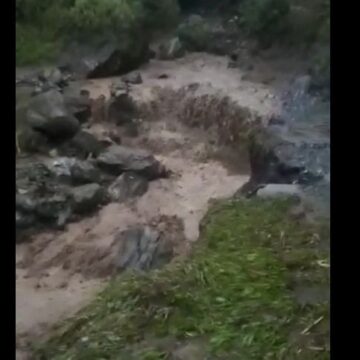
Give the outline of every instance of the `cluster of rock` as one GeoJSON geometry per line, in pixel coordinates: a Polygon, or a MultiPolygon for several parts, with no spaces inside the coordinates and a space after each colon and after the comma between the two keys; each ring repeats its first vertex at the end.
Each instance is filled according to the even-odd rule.
{"type": "MultiPolygon", "coordinates": [[[[102,141],[89,132],[86,128],[95,115],[94,102],[87,91],[68,83],[59,88],[61,76],[55,77],[54,72],[48,72],[48,77],[42,82],[47,86],[39,91],[33,91],[38,84],[31,82],[20,82],[17,87],[16,120],[17,129],[16,136],[16,151],[18,155],[16,167],[16,218],[17,240],[23,240],[31,231],[49,227],[63,227],[67,222],[72,221],[85,214],[91,213],[109,201],[123,202],[128,198],[144,194],[148,188],[148,182],[169,175],[164,167],[148,152],[127,147],[121,145],[121,138],[112,133],[107,141],[102,141]]],[[[111,99],[100,104],[106,116],[102,121],[109,121],[118,126],[123,126],[135,136],[137,131],[134,120],[137,116],[137,109],[129,94],[128,88],[129,84],[139,84],[142,80],[139,73],[126,76],[111,87],[111,99]]]]}
{"type": "Polygon", "coordinates": [[[148,188],[148,181],[167,176],[167,172],[161,163],[147,152],[129,148],[119,145],[113,145],[105,150],[97,159],[82,160],[75,158],[61,157],[54,159],[41,159],[18,161],[16,168],[16,227],[18,240],[23,240],[29,231],[52,227],[59,228],[63,227],[67,222],[75,220],[80,216],[91,213],[110,201],[122,202],[129,198],[139,196],[145,193],[148,188]]]}

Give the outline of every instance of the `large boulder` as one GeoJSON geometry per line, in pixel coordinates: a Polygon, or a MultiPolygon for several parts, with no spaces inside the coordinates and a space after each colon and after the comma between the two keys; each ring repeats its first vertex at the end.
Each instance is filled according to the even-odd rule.
{"type": "Polygon", "coordinates": [[[121,202],[125,201],[126,199],[135,197],[143,195],[148,189],[148,181],[142,176],[132,172],[126,172],[118,177],[108,188],[108,193],[112,201],[121,202]]]}
{"type": "Polygon", "coordinates": [[[166,171],[163,165],[152,155],[146,151],[140,150],[118,145],[113,145],[106,149],[97,159],[98,166],[105,171],[113,175],[117,176],[127,171],[131,171],[141,175],[150,180],[166,176],[166,171]]]}
{"type": "Polygon", "coordinates": [[[147,42],[143,36],[129,37],[123,41],[113,42],[109,42],[105,45],[99,46],[84,46],[79,44],[75,44],[73,49],[69,49],[65,59],[61,61],[63,68],[65,65],[67,69],[81,77],[92,78],[96,78],[121,75],[134,70],[144,63],[149,60],[149,47],[147,42]]]}
{"type": "Polygon", "coordinates": [[[33,97],[27,107],[25,115],[26,117],[25,121],[32,129],[41,133],[47,137],[51,142],[58,142],[73,137],[79,129],[80,125],[78,121],[67,109],[62,95],[57,90],[51,90],[33,97]]]}

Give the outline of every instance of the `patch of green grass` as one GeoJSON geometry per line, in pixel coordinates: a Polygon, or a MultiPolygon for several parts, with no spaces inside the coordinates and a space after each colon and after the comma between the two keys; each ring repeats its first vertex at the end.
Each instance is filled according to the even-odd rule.
{"type": "Polygon", "coordinates": [[[280,359],[322,360],[329,359],[328,344],[328,321],[329,311],[327,303],[300,307],[294,300],[288,286],[289,274],[306,273],[314,276],[313,284],[320,282],[328,284],[328,268],[318,265],[318,260],[327,261],[328,255],[321,252],[318,244],[329,236],[327,227],[320,225],[305,225],[291,220],[286,216],[291,202],[287,200],[256,200],[249,201],[227,202],[216,205],[204,219],[201,238],[188,259],[174,263],[163,269],[146,274],[126,274],[113,280],[95,302],[76,317],[62,326],[55,336],[37,350],[35,358],[58,360],[127,359],[171,359],[169,348],[161,345],[160,339],[172,339],[186,343],[201,340],[206,352],[214,359],[238,359],[247,360],[280,359]]]}

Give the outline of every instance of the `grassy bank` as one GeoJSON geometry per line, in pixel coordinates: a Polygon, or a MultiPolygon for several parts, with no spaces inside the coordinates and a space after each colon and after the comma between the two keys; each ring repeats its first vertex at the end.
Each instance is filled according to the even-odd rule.
{"type": "Polygon", "coordinates": [[[113,280],[93,304],[80,313],[76,318],[63,325],[54,337],[37,349],[36,358],[57,360],[142,359],[172,359],[171,351],[176,347],[187,344],[193,348],[192,357],[187,355],[188,359],[221,359],[261,360],[266,359],[329,359],[328,339],[329,329],[329,309],[327,300],[310,301],[300,304],[294,296],[299,288],[327,288],[329,284],[328,249],[329,234],[327,226],[302,224],[288,217],[290,200],[267,201],[254,200],[237,202],[227,202],[216,205],[209,213],[204,221],[201,238],[189,258],[160,270],[143,275],[129,274],[113,280]]]}

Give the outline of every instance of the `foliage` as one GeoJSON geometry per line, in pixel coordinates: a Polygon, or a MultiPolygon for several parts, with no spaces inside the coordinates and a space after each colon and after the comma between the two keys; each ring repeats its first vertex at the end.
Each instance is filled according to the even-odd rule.
{"type": "Polygon", "coordinates": [[[53,338],[36,350],[39,358],[56,360],[129,359],[172,359],[170,352],[180,343],[200,343],[211,358],[221,359],[270,360],[274,359],[328,360],[329,311],[327,302],[300,307],[294,301],[288,287],[294,280],[313,285],[324,284],[329,285],[328,269],[316,265],[319,260],[326,261],[329,253],[324,253],[318,243],[328,241],[328,229],[319,225],[305,225],[288,219],[286,214],[291,203],[287,200],[252,200],[248,201],[219,203],[209,212],[203,224],[202,237],[190,258],[176,262],[163,269],[146,274],[128,274],[113,281],[94,303],[61,328],[53,338]],[[309,328],[308,335],[301,335],[302,330],[309,328]]]}
{"type": "Polygon", "coordinates": [[[16,53],[17,63],[33,63],[41,59],[45,60],[49,54],[53,57],[61,46],[69,37],[92,40],[93,37],[118,37],[125,38],[127,33],[132,35],[136,32],[138,36],[147,36],[158,29],[162,29],[176,24],[178,13],[177,0],[17,0],[16,5],[17,49],[16,53]]]}
{"type": "Polygon", "coordinates": [[[261,40],[268,41],[281,34],[286,26],[286,20],[290,9],[289,0],[244,0],[240,5],[241,22],[244,28],[249,34],[257,37],[261,40]]]}

